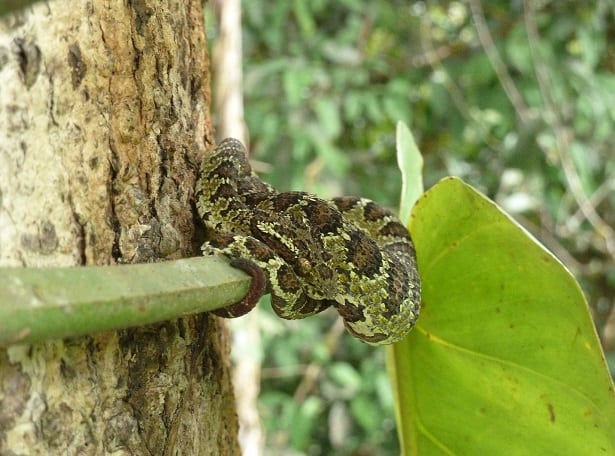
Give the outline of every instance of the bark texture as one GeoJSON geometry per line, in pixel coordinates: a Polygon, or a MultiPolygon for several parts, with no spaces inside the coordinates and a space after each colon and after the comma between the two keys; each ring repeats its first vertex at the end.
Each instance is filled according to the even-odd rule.
{"type": "MultiPolygon", "coordinates": [[[[0,265],[18,267],[131,263],[198,255],[194,240],[193,189],[198,163],[212,138],[206,46],[200,2],[184,0],[115,2],[96,0],[43,2],[0,21],[0,265]]],[[[237,423],[229,376],[227,333],[218,321],[205,315],[153,326],[74,339],[0,349],[0,454],[237,454],[237,423]]]]}

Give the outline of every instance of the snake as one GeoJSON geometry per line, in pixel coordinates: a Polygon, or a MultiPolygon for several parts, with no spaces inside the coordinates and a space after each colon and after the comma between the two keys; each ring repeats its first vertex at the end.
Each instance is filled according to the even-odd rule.
{"type": "Polygon", "coordinates": [[[310,193],[297,191],[279,192],[252,172],[244,145],[236,139],[228,138],[219,143],[202,161],[195,189],[196,208],[205,228],[205,242],[202,247],[203,255],[223,255],[229,259],[231,266],[244,270],[252,277],[250,288],[243,300],[213,312],[218,316],[233,318],[243,315],[252,309],[263,294],[270,293],[273,310],[283,319],[300,319],[311,316],[331,307],[336,309],[349,332],[358,339],[372,345],[392,344],[404,338],[415,324],[419,315],[421,300],[421,285],[414,244],[407,229],[391,211],[366,198],[350,196],[323,199],[310,193]]]}

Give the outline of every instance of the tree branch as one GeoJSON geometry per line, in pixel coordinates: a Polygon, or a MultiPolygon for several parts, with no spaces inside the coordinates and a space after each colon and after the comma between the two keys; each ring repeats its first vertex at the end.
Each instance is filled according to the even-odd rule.
{"type": "Polygon", "coordinates": [[[53,268],[0,268],[0,346],[41,341],[47,339],[72,337],[102,331],[138,326],[176,318],[186,315],[214,310],[239,301],[248,290],[250,281],[245,273],[229,266],[222,257],[204,256],[167,262],[116,266],[53,268]]]}

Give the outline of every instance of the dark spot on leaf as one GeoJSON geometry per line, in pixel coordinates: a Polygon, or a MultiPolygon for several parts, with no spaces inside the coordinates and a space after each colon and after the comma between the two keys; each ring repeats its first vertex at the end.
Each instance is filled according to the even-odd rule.
{"type": "Polygon", "coordinates": [[[555,422],[556,418],[553,405],[551,403],[547,403],[547,407],[549,412],[550,422],[553,423],[555,422]]]}

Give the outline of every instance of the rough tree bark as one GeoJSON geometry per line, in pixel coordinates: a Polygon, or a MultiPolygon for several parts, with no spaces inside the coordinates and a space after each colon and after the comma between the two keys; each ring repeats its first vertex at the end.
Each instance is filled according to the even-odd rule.
{"type": "MultiPolygon", "coordinates": [[[[209,112],[209,79],[202,11],[199,0],[111,2],[100,0],[40,3],[0,21],[0,265],[21,267],[135,263],[198,255],[198,242],[194,242],[193,187],[199,160],[213,137],[209,112]]],[[[32,345],[18,345],[0,350],[0,454],[237,454],[237,418],[229,375],[227,333],[217,320],[204,315],[147,327],[32,345]]]]}

